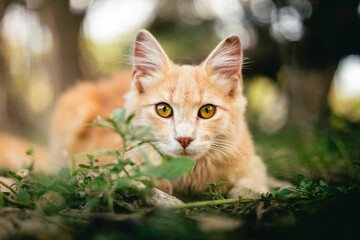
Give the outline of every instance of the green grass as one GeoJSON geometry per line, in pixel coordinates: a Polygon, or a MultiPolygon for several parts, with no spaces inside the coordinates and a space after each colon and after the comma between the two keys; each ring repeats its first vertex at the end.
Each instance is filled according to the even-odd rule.
{"type": "Polygon", "coordinates": [[[360,178],[359,165],[360,167],[360,129],[359,125],[354,124],[342,129],[331,128],[318,130],[312,139],[305,139],[300,135],[293,132],[287,131],[267,136],[261,133],[256,133],[254,137],[259,155],[263,158],[267,165],[271,174],[277,177],[295,182],[297,174],[302,174],[312,179],[317,180],[323,179],[327,182],[336,183],[344,183],[359,182],[360,178]]]}
{"type": "Polygon", "coordinates": [[[259,153],[265,161],[271,174],[279,178],[293,182],[294,187],[266,194],[257,199],[224,199],[219,190],[220,182],[216,184],[208,184],[210,191],[206,194],[210,200],[199,202],[188,202],[184,205],[167,209],[157,209],[147,204],[146,199],[150,194],[154,181],[160,178],[173,179],[191,170],[192,161],[164,156],[165,162],[162,166],[153,166],[147,161],[144,166],[138,166],[126,157],[126,152],[143,145],[148,145],[156,150],[149,136],[150,129],[132,125],[133,116],[127,117],[124,111],[115,110],[112,118],[100,119],[93,125],[115,131],[124,141],[124,146],[121,151],[106,151],[117,161],[103,166],[97,166],[95,157],[87,154],[88,164],[81,164],[76,170],[62,169],[59,176],[49,176],[33,173],[30,168],[29,174],[2,170],[2,175],[12,178],[15,184],[10,186],[0,182],[9,191],[0,194],[0,224],[5,227],[0,228],[0,235],[9,238],[30,238],[122,239],[351,239],[360,233],[358,217],[360,213],[359,202],[360,198],[359,171],[359,149],[360,133],[357,125],[351,126],[341,129],[329,129],[318,133],[312,141],[305,142],[293,133],[285,132],[270,136],[265,136],[255,131],[254,137],[259,153]],[[133,185],[139,180],[149,188],[140,190],[133,185]],[[127,166],[132,166],[134,171],[127,171],[127,166]]]}

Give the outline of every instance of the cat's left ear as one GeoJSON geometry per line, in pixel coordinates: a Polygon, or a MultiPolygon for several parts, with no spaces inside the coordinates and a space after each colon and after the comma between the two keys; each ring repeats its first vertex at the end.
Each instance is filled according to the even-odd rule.
{"type": "Polygon", "coordinates": [[[219,75],[220,82],[224,87],[229,89],[229,94],[231,94],[234,89],[242,83],[241,68],[242,70],[242,51],[240,39],[237,35],[231,35],[219,43],[217,47],[213,50],[205,61],[204,65],[209,74],[219,75]]]}

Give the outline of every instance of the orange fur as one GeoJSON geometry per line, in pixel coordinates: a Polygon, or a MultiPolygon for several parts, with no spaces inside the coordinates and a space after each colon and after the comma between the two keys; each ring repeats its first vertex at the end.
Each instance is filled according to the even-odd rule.
{"type": "MultiPolygon", "coordinates": [[[[242,78],[241,73],[242,53],[239,37],[231,36],[219,44],[204,63],[198,66],[180,66],[171,62],[153,36],[145,31],[140,31],[135,41],[134,56],[134,70],[130,86],[130,73],[125,73],[110,80],[97,83],[81,83],[63,95],[59,101],[52,119],[51,141],[55,160],[60,158],[64,165],[68,164],[64,151],[70,153],[91,152],[99,148],[115,148],[121,146],[121,141],[115,134],[107,130],[91,127],[83,127],[82,124],[92,122],[97,115],[108,116],[114,108],[126,107],[127,111],[135,113],[135,124],[143,124],[150,125],[154,129],[153,136],[156,140],[155,145],[165,154],[192,158],[196,162],[193,171],[180,179],[172,182],[175,193],[199,193],[205,190],[204,182],[215,183],[222,180],[228,183],[224,188],[228,193],[228,197],[250,197],[268,191],[270,183],[265,166],[255,152],[251,136],[248,130],[244,117],[246,101],[242,93],[242,78]],[[172,107],[174,114],[171,118],[162,118],[155,112],[155,105],[164,101],[172,107]],[[197,116],[198,109],[206,104],[211,104],[217,107],[214,117],[207,119],[202,119],[197,116]],[[191,139],[191,144],[185,149],[178,142],[179,137],[191,139]],[[126,91],[126,103],[123,98],[126,91]]],[[[159,160],[159,156],[154,152],[145,149],[154,160],[159,160]]],[[[135,151],[131,157],[139,160],[139,156],[135,151]]],[[[101,158],[102,163],[112,160],[108,158],[101,158]]]]}
{"type": "MultiPolygon", "coordinates": [[[[131,73],[127,72],[123,72],[116,75],[111,80],[104,80],[97,83],[84,82],[78,84],[61,96],[56,106],[51,120],[50,137],[50,142],[53,158],[60,162],[62,166],[69,166],[68,155],[76,153],[86,152],[90,153],[100,148],[115,148],[121,146],[121,140],[116,134],[108,130],[102,128],[86,126],[84,125],[91,123],[98,116],[110,116],[111,112],[116,108],[122,108],[124,103],[123,96],[128,89],[131,77],[131,73]]],[[[102,164],[111,159],[105,158],[100,158],[102,164]]]]}
{"type": "Polygon", "coordinates": [[[6,169],[17,170],[23,167],[26,167],[33,163],[34,171],[40,171],[52,173],[56,170],[48,164],[50,159],[46,150],[42,147],[36,144],[30,143],[20,138],[8,134],[0,134],[0,167],[6,169]],[[33,149],[33,155],[31,156],[26,155],[26,151],[31,148],[33,149]]]}
{"type": "MultiPolygon", "coordinates": [[[[171,62],[155,39],[147,32],[141,31],[136,38],[134,56],[134,73],[124,72],[117,75],[112,79],[95,83],[83,82],[66,92],[59,100],[52,116],[50,134],[52,158],[48,157],[46,151],[39,146],[33,145],[35,157],[26,157],[25,152],[31,145],[25,141],[8,135],[0,135],[0,166],[15,170],[21,168],[24,164],[28,165],[35,159],[34,169],[38,171],[54,172],[61,167],[70,165],[70,159],[73,154],[84,152],[92,153],[100,148],[119,148],[122,144],[121,140],[115,133],[101,128],[85,126],[84,125],[92,122],[98,115],[109,116],[114,109],[125,107],[128,111],[136,114],[135,123],[149,125],[154,129],[153,134],[156,146],[165,154],[192,158],[196,163],[191,173],[171,183],[176,194],[200,193],[206,190],[204,183],[228,182],[223,187],[230,197],[251,197],[267,191],[270,185],[282,185],[267,176],[266,169],[260,158],[256,156],[253,144],[244,116],[246,101],[242,93],[242,79],[241,72],[242,52],[238,36],[231,36],[219,44],[204,63],[198,66],[180,66],[171,62]],[[209,119],[202,119],[197,116],[198,109],[207,104],[213,104],[216,108],[215,115],[209,119]],[[174,113],[171,118],[162,118],[156,112],[155,105],[164,102],[170,105],[174,113]],[[185,147],[179,142],[180,138],[191,139],[191,143],[185,147]]],[[[144,149],[154,161],[159,161],[160,157],[155,151],[144,149]]],[[[100,165],[113,160],[108,157],[100,157],[100,165]]],[[[132,152],[130,158],[137,160],[142,160],[137,152],[132,152]]],[[[169,184],[161,184],[171,192],[169,184]]]]}

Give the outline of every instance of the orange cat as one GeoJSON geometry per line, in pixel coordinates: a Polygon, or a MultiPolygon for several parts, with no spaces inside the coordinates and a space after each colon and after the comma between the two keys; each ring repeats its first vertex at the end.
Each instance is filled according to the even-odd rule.
{"type": "MultiPolygon", "coordinates": [[[[225,188],[229,197],[252,197],[268,191],[270,186],[277,182],[268,178],[265,165],[255,153],[253,142],[244,118],[246,102],[242,92],[243,86],[241,71],[242,65],[242,50],[239,37],[234,35],[222,41],[202,64],[197,66],[177,65],[171,61],[153,36],[145,30],[139,32],[135,40],[134,55],[134,70],[132,76],[117,76],[113,80],[101,82],[97,84],[87,83],[80,84],[63,95],[59,101],[52,120],[51,145],[57,164],[68,165],[67,154],[93,151],[99,148],[115,148],[121,146],[121,141],[118,136],[108,130],[92,127],[81,127],[85,123],[92,122],[97,115],[108,116],[114,108],[126,107],[128,113],[135,113],[135,124],[149,125],[154,129],[153,133],[155,144],[163,154],[191,158],[196,162],[192,172],[178,180],[172,182],[175,194],[201,193],[207,189],[204,183],[223,181],[228,183],[225,188]]],[[[148,152],[154,160],[160,158],[155,152],[148,152]]],[[[111,159],[101,158],[102,163],[111,159]]],[[[139,159],[135,152],[132,158],[139,159]]]]}

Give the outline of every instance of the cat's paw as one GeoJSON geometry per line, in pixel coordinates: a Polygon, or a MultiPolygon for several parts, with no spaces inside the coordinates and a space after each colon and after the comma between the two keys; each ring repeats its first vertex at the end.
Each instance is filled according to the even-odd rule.
{"type": "Polygon", "coordinates": [[[240,198],[238,197],[245,198],[256,198],[260,197],[261,194],[264,193],[268,192],[268,188],[262,184],[259,183],[251,179],[239,179],[233,187],[229,192],[228,195],[229,198],[240,198]]]}

